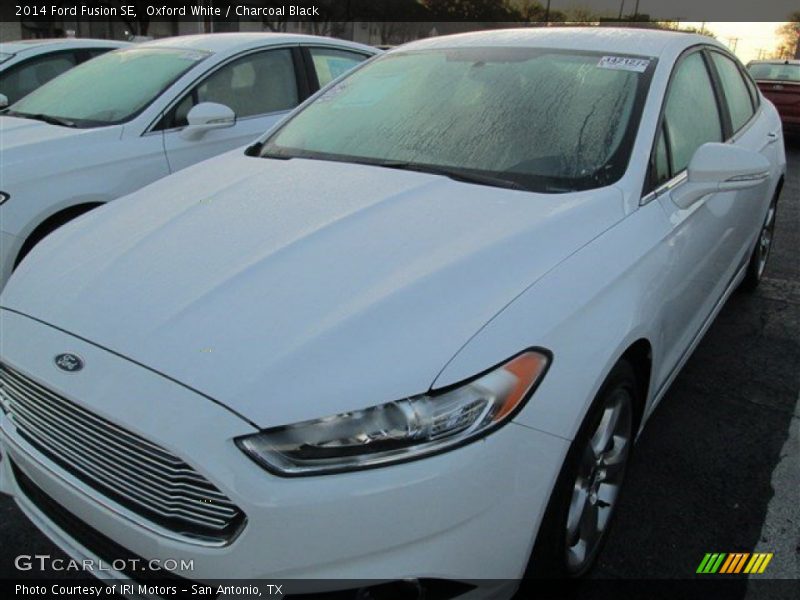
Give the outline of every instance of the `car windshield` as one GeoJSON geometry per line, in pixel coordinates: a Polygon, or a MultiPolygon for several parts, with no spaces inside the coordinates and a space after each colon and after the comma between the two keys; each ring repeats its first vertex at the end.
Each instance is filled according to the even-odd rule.
{"type": "Polygon", "coordinates": [[[7,113],[16,116],[28,116],[85,127],[107,125],[127,121],[146,107],[180,76],[206,57],[208,53],[191,50],[155,48],[131,48],[108,53],[80,65],[47,83],[11,106],[7,113]]]}
{"type": "Polygon", "coordinates": [[[626,169],[646,90],[655,61],[648,58],[526,48],[464,48],[401,52],[382,56],[327,90],[267,139],[261,150],[262,156],[280,158],[296,157],[362,163],[437,173],[476,183],[545,192],[561,192],[598,187],[616,181],[626,169]]]}
{"type": "Polygon", "coordinates": [[[777,81],[800,82],[800,64],[782,63],[757,63],[749,65],[748,69],[753,78],[757,80],[772,80],[777,81]]]}

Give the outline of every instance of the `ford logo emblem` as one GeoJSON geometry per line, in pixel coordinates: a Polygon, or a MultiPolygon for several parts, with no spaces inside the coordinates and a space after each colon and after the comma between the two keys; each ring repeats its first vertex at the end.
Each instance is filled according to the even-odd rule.
{"type": "Polygon", "coordinates": [[[84,365],[83,359],[72,353],[63,353],[56,356],[54,359],[55,364],[60,369],[67,372],[76,372],[81,370],[84,365]]]}

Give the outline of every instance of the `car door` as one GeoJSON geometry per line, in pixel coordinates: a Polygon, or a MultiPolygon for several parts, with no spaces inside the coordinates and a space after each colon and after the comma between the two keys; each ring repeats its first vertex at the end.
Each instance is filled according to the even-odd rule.
{"type": "Polygon", "coordinates": [[[658,202],[667,216],[671,230],[663,242],[667,248],[664,270],[662,327],[660,343],[664,358],[659,364],[661,372],[655,374],[659,383],[667,379],[703,326],[731,279],[735,245],[729,242],[735,227],[738,198],[734,192],[708,195],[687,208],[681,209],[673,199],[687,184],[687,166],[697,148],[708,142],[722,142],[726,137],[726,128],[709,64],[710,60],[702,49],[697,48],[682,56],[674,68],[663,107],[662,116],[651,159],[651,181],[655,190],[643,199],[658,202]]]}
{"type": "Polygon", "coordinates": [[[170,171],[174,172],[195,163],[246,144],[273,126],[298,104],[307,94],[305,80],[299,81],[298,75],[296,49],[285,47],[252,52],[234,59],[217,69],[195,85],[170,108],[156,127],[163,132],[164,146],[169,163],[170,171]],[[213,102],[225,105],[234,111],[236,119],[232,126],[208,131],[198,139],[185,139],[180,132],[188,124],[187,116],[192,107],[202,102],[213,102]]]}

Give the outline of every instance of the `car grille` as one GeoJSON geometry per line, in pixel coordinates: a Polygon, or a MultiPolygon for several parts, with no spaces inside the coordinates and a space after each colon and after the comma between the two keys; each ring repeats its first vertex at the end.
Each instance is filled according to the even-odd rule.
{"type": "Polygon", "coordinates": [[[245,520],[242,511],[211,483],[186,463],[159,446],[98,416],[40,385],[19,372],[0,364],[0,398],[19,434],[61,467],[107,497],[164,528],[183,536],[210,541],[226,541],[234,537],[245,520]]]}
{"type": "Polygon", "coordinates": [[[216,598],[218,594],[208,594],[180,593],[189,588],[195,582],[163,569],[153,568],[149,560],[132,552],[99,532],[57,503],[40,488],[12,461],[11,466],[16,483],[24,496],[30,502],[64,533],[107,564],[121,566],[118,570],[132,580],[143,584],[170,585],[177,587],[177,593],[165,597],[179,599],[190,596],[204,600],[216,598]]]}

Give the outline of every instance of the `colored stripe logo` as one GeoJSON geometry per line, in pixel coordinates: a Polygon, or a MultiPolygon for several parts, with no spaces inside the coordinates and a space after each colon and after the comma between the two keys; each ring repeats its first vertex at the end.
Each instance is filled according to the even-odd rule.
{"type": "Polygon", "coordinates": [[[706,553],[703,559],[697,568],[696,573],[701,574],[737,574],[741,573],[750,574],[759,574],[764,572],[767,566],[773,557],[773,553],[706,553]]]}

